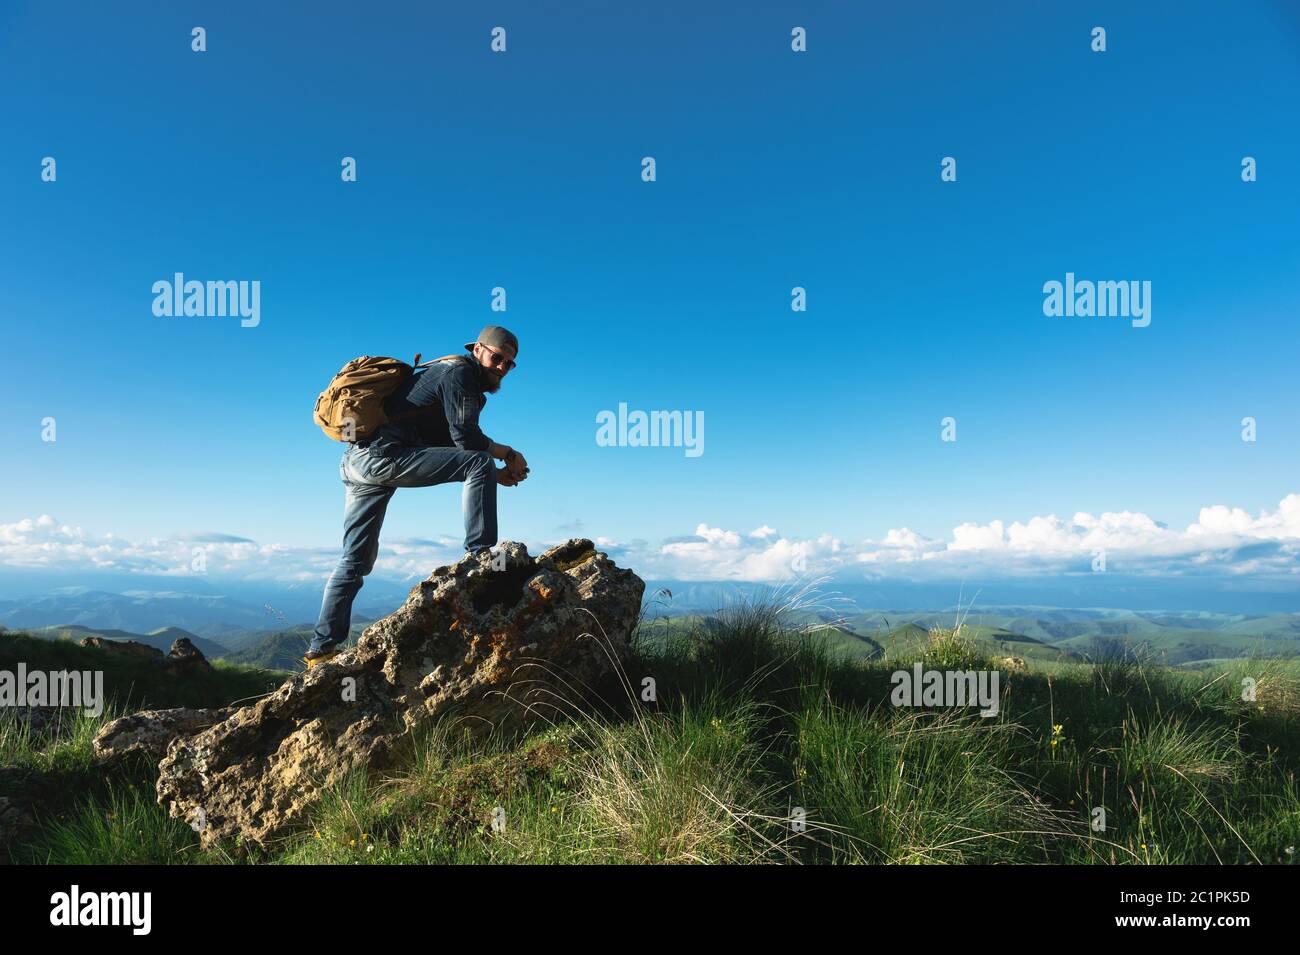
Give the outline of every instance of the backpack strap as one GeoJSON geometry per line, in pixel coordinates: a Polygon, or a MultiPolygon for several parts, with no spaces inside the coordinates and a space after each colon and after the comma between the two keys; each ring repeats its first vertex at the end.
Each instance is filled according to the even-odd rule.
{"type": "MultiPolygon", "coordinates": [[[[431,405],[415,408],[388,418],[390,422],[404,421],[420,417],[429,413],[435,406],[431,405]]],[[[452,354],[420,364],[419,359],[423,356],[417,353],[413,362],[413,368],[427,367],[439,362],[455,359],[468,361],[470,356],[463,354],[452,354]]]]}
{"type": "Polygon", "coordinates": [[[431,360],[422,364],[420,361],[422,354],[417,352],[411,364],[413,368],[427,367],[436,363],[452,359],[464,359],[468,360],[468,356],[463,354],[455,354],[443,356],[440,358],[431,360]]]}

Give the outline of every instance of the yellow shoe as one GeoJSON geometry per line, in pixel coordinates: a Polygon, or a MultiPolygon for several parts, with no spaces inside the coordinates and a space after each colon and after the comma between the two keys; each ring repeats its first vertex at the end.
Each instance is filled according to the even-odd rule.
{"type": "Polygon", "coordinates": [[[326,662],[337,656],[340,651],[338,647],[334,647],[323,650],[309,651],[303,656],[303,661],[309,669],[326,662]]]}

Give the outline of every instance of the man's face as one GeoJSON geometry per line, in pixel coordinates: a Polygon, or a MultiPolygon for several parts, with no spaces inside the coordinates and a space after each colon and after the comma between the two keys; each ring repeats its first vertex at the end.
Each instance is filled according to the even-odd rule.
{"type": "Polygon", "coordinates": [[[498,348],[480,343],[475,343],[473,354],[480,367],[485,391],[492,394],[498,391],[504,378],[514,366],[515,352],[508,347],[498,348]]]}

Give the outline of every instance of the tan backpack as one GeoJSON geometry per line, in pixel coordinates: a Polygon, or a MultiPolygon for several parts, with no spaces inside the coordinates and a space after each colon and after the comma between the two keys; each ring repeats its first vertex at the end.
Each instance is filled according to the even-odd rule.
{"type": "Polygon", "coordinates": [[[350,361],[336,374],[316,401],[313,420],[331,440],[353,442],[371,437],[378,428],[392,420],[400,420],[425,411],[421,409],[391,418],[384,413],[384,400],[411,377],[416,369],[449,359],[465,359],[466,355],[450,355],[422,364],[418,353],[410,364],[397,359],[379,356],[362,356],[350,361]]]}

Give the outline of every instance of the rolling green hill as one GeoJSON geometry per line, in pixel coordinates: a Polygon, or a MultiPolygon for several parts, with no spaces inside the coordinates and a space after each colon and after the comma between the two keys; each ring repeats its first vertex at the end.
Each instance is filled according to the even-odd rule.
{"type": "MultiPolygon", "coordinates": [[[[1275,656],[1280,657],[1295,656],[1300,650],[1300,645],[1288,647],[1284,641],[1272,641],[1255,635],[1240,635],[1221,631],[1187,630],[1160,630],[1133,634],[1121,641],[1135,652],[1145,655],[1150,654],[1157,663],[1174,666],[1196,660],[1275,656]]],[[[1056,646],[1073,651],[1081,656],[1095,657],[1104,651],[1096,636],[1080,636],[1056,642],[1056,646]]],[[[1106,644],[1106,638],[1101,638],[1101,643],[1106,644]]]]}
{"type": "MultiPolygon", "coordinates": [[[[979,651],[992,657],[1018,657],[1028,664],[1032,661],[1061,662],[1077,659],[1077,655],[1065,648],[1061,648],[1023,634],[997,627],[968,625],[963,626],[963,634],[973,641],[979,651]]],[[[930,642],[930,631],[917,623],[907,623],[889,632],[883,639],[886,660],[910,659],[923,652],[930,642]]]]}
{"type": "Polygon", "coordinates": [[[1198,660],[1239,658],[1249,656],[1286,658],[1300,657],[1300,614],[1244,615],[1240,614],[1144,612],[1125,610],[1004,607],[960,612],[904,611],[868,611],[845,617],[841,627],[889,647],[891,639],[902,650],[923,642],[926,630],[953,626],[960,616],[980,644],[1001,647],[999,653],[1044,661],[1092,658],[1121,650],[1151,655],[1156,661],[1176,666],[1198,660]]]}

